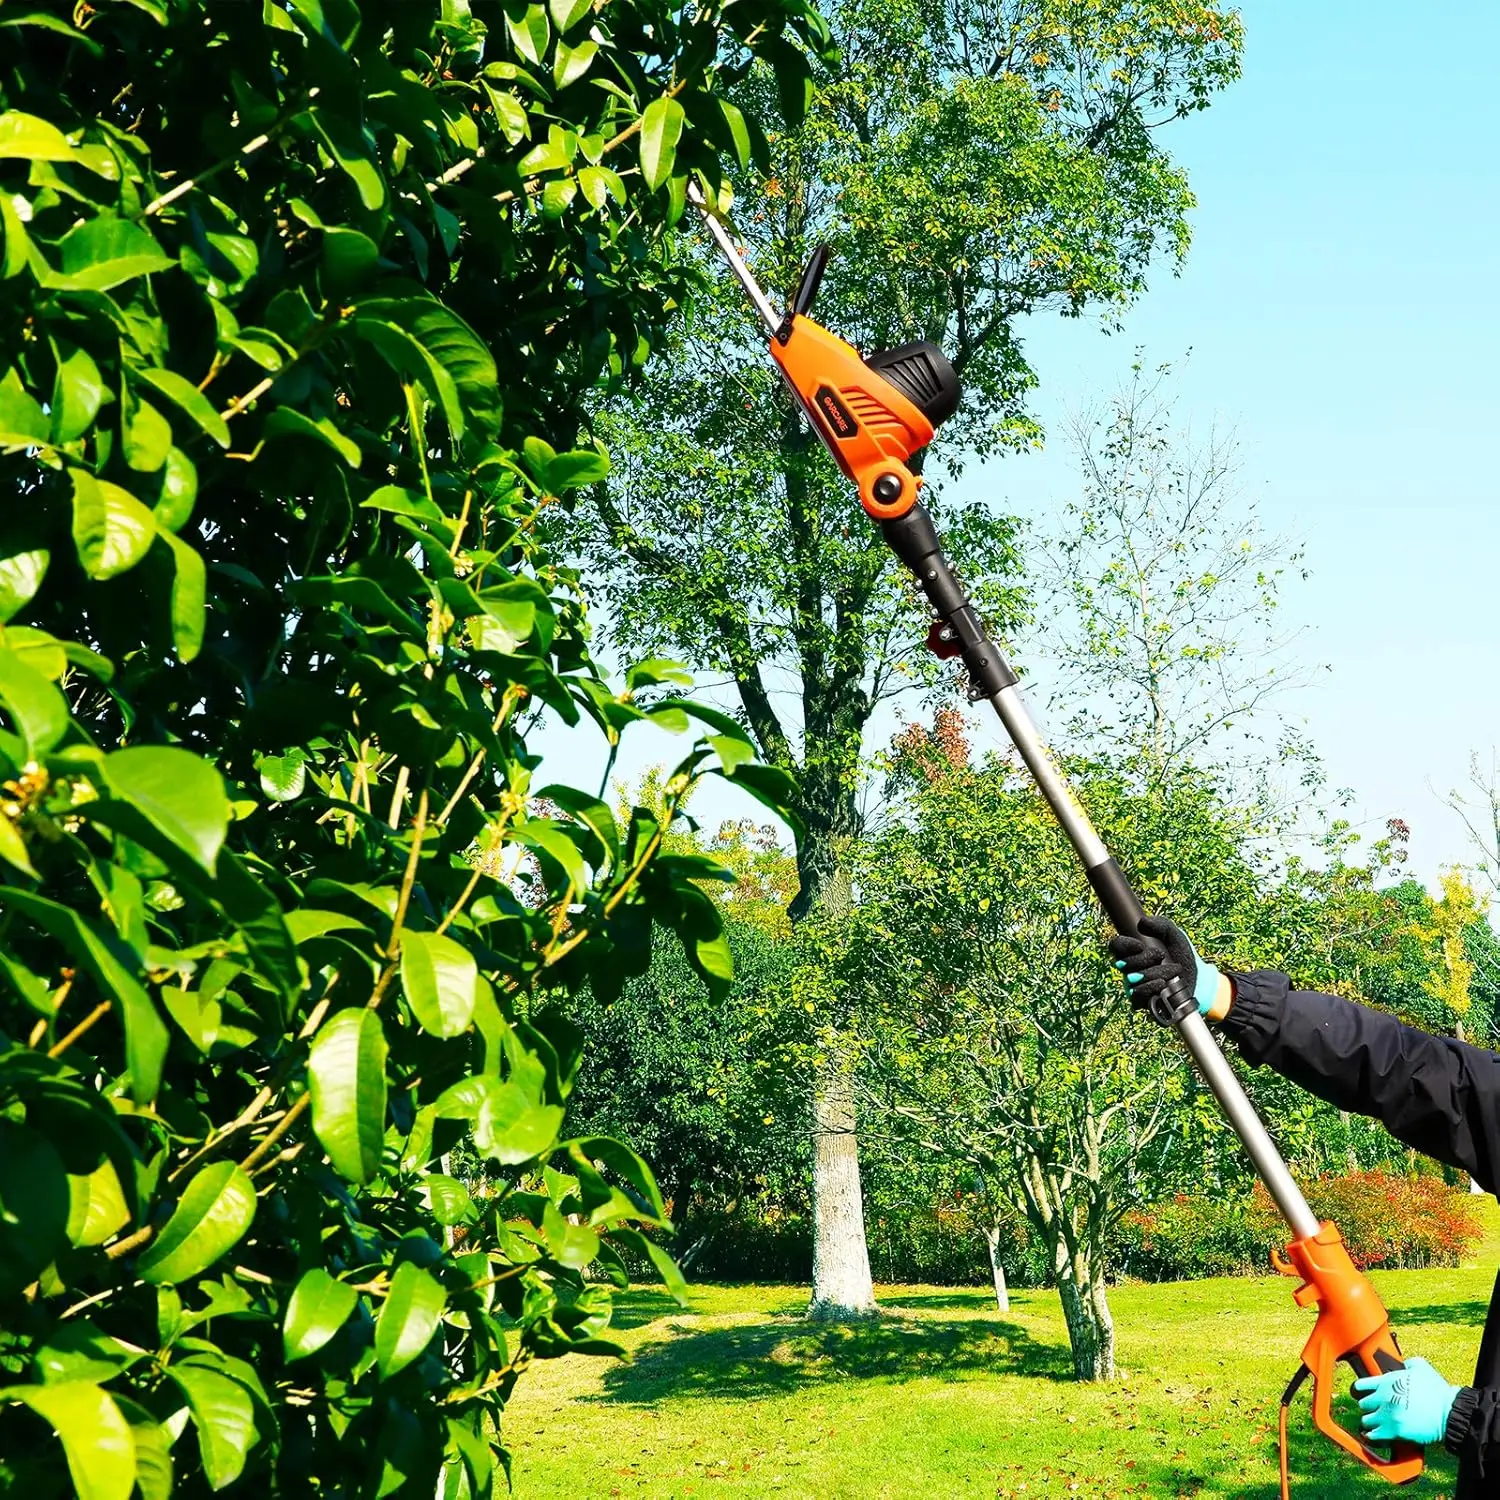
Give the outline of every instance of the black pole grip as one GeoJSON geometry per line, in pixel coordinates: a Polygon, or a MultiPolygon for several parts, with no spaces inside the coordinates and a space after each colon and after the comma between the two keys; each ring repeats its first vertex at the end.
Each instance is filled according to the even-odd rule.
{"type": "MultiPolygon", "coordinates": [[[[1116,861],[1112,858],[1087,870],[1087,876],[1106,915],[1119,934],[1138,934],[1140,922],[1146,914],[1142,905],[1116,861]]],[[[1146,1003],[1147,1012],[1161,1026],[1174,1026],[1186,1015],[1197,1010],[1196,998],[1179,976],[1169,981],[1163,991],[1146,1003]]]]}
{"type": "Polygon", "coordinates": [[[898,518],[880,523],[887,543],[914,576],[935,613],[950,630],[971,679],[976,696],[991,697],[1019,681],[997,646],[992,642],[946,558],[932,520],[920,502],[898,518]]]}

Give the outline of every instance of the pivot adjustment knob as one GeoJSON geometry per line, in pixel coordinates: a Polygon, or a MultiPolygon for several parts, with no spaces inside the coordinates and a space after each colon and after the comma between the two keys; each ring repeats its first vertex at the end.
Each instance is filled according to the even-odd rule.
{"type": "Polygon", "coordinates": [[[872,487],[873,496],[883,504],[890,504],[899,499],[903,491],[903,482],[898,474],[887,472],[876,479],[872,487]]]}

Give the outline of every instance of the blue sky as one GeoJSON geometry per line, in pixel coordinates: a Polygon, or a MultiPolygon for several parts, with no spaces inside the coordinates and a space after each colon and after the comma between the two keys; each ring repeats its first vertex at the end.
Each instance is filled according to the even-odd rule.
{"type": "MultiPolygon", "coordinates": [[[[1256,498],[1267,530],[1303,539],[1311,578],[1288,589],[1287,614],[1304,628],[1296,657],[1329,668],[1281,708],[1304,722],[1334,784],[1354,791],[1353,816],[1379,830],[1388,815],[1412,824],[1412,868],[1429,879],[1441,864],[1469,858],[1462,828],[1440,796],[1464,778],[1470,752],[1500,744],[1500,467],[1500,130],[1494,80],[1500,48],[1500,8],[1490,0],[1429,5],[1250,0],[1244,77],[1198,117],[1171,127],[1171,149],[1188,170],[1197,199],[1192,247],[1180,278],[1160,274],[1119,335],[1104,337],[1092,321],[1035,320],[1027,333],[1030,357],[1043,378],[1035,407],[1046,422],[1116,386],[1139,344],[1152,362],[1192,356],[1183,368],[1181,414],[1196,426],[1233,425],[1241,442],[1243,492],[1256,498]]],[[[1078,488],[1066,451],[1057,443],[1040,455],[994,463],[963,482],[1019,514],[1039,516],[1078,488]]]]}
{"type": "MultiPolygon", "coordinates": [[[[1191,249],[1180,277],[1160,267],[1147,294],[1113,336],[1093,320],[1032,319],[1024,335],[1041,382],[1034,409],[1055,430],[1062,414],[1105,397],[1127,373],[1137,345],[1152,363],[1183,358],[1180,415],[1194,427],[1233,426],[1241,444],[1242,490],[1257,500],[1266,530],[1303,540],[1311,579],[1288,589],[1286,613],[1303,628],[1296,659],[1325,666],[1311,687],[1282,701],[1282,711],[1305,724],[1334,785],[1353,791],[1352,817],[1377,833],[1390,815],[1412,824],[1412,869],[1429,880],[1443,864],[1468,858],[1462,827],[1440,796],[1463,779],[1470,753],[1500,744],[1496,651],[1500,630],[1500,134],[1494,75],[1500,51],[1500,7],[1491,0],[1447,0],[1425,6],[1383,0],[1249,0],[1245,76],[1202,114],[1169,127],[1170,150],[1187,167],[1197,199],[1191,249]]],[[[1067,449],[1057,441],[1043,451],[968,470],[956,494],[1040,519],[1078,491],[1067,449]]],[[[587,730],[546,736],[547,775],[602,765],[602,748],[587,730]]],[[[622,764],[629,773],[680,750],[667,736],[645,735],[622,764]]],[[[742,811],[734,797],[710,796],[700,806],[705,822],[742,811]]]]}

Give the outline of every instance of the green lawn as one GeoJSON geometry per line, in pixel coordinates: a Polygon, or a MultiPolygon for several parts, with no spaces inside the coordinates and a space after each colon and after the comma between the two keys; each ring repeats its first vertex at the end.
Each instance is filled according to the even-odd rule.
{"type": "MultiPolygon", "coordinates": [[[[1275,1500],[1276,1404],[1311,1322],[1280,1277],[1118,1287],[1112,1293],[1125,1377],[1112,1387],[1084,1388],[1070,1380],[1066,1339],[1054,1292],[1022,1292],[1003,1318],[980,1288],[884,1287],[880,1322],[850,1330],[803,1323],[803,1287],[695,1286],[687,1313],[658,1293],[633,1293],[615,1319],[630,1362],[572,1359],[528,1371],[505,1418],[517,1500],[635,1496],[935,1497],[1195,1496],[1220,1500],[1275,1500]]],[[[1409,1352],[1420,1352],[1456,1382],[1470,1372],[1500,1250],[1500,1209],[1487,1203],[1489,1233],[1472,1266],[1454,1270],[1386,1273],[1375,1277],[1409,1352]]],[[[1304,1389],[1293,1421],[1293,1495],[1301,1500],[1356,1500],[1394,1492],[1331,1449],[1311,1428],[1304,1389]]],[[[1451,1493],[1452,1461],[1438,1452],[1424,1481],[1402,1493],[1436,1500],[1451,1493]]]]}

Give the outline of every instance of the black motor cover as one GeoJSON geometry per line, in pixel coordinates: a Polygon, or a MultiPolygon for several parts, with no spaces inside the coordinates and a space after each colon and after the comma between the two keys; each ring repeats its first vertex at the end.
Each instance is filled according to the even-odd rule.
{"type": "Polygon", "coordinates": [[[938,346],[928,340],[905,344],[867,356],[864,363],[877,371],[925,414],[935,428],[956,411],[961,397],[960,381],[951,364],[938,346]]]}

